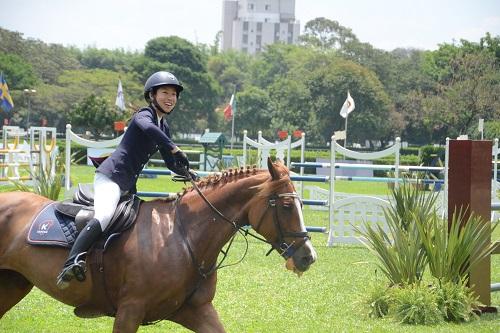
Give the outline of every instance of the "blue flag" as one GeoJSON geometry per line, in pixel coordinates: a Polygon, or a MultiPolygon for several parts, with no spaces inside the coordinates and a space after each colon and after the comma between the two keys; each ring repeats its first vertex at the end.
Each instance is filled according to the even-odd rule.
{"type": "Polygon", "coordinates": [[[9,92],[8,86],[6,81],[2,73],[1,75],[0,73],[0,108],[4,110],[5,112],[9,112],[14,106],[14,104],[9,92]]]}

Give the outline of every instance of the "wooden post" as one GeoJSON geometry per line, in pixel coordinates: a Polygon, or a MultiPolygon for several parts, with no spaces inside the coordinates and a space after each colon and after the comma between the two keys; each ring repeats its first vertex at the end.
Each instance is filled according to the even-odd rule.
{"type": "MultiPolygon", "coordinates": [[[[448,180],[449,184],[448,195],[448,220],[450,224],[455,209],[466,209],[464,217],[469,218],[471,211],[483,217],[485,223],[490,223],[491,215],[491,189],[492,141],[450,140],[449,145],[449,167],[448,180]]],[[[491,262],[490,255],[472,269],[469,273],[469,284],[479,297],[479,301],[486,306],[482,311],[489,312],[493,310],[491,306],[491,293],[490,289],[491,277],[491,262]]]]}

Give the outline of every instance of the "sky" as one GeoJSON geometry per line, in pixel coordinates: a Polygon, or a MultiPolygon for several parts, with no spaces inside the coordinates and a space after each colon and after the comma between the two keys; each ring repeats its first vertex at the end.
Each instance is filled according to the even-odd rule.
{"type": "MultiPolygon", "coordinates": [[[[25,38],[35,38],[47,43],[55,43],[82,48],[91,47],[114,49],[120,48],[128,51],[143,50],[148,40],[161,36],[175,35],[196,43],[213,44],[217,32],[221,30],[222,18],[222,0],[55,0],[0,0],[0,27],[22,33],[25,38]]],[[[369,43],[377,48],[389,50],[399,47],[409,47],[428,50],[438,49],[438,44],[458,42],[462,39],[476,42],[488,32],[495,36],[500,35],[500,0],[300,0],[296,0],[296,19],[300,21],[302,33],[305,24],[314,18],[321,17],[337,21],[343,26],[350,28],[360,41],[369,43]]]]}

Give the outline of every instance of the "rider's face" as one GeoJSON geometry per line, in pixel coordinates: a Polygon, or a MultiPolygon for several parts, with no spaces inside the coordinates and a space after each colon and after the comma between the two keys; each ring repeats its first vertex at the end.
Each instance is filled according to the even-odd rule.
{"type": "Polygon", "coordinates": [[[176,104],[177,100],[177,92],[175,88],[171,86],[163,86],[159,88],[158,88],[154,97],[159,106],[163,109],[164,112],[169,113],[172,111],[176,104]]]}

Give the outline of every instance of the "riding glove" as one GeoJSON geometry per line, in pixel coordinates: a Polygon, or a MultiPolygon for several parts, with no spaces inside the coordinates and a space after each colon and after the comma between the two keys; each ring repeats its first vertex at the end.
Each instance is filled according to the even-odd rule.
{"type": "Polygon", "coordinates": [[[174,160],[176,167],[181,168],[188,170],[189,170],[189,161],[186,154],[181,150],[178,150],[177,152],[173,154],[174,160]]]}

